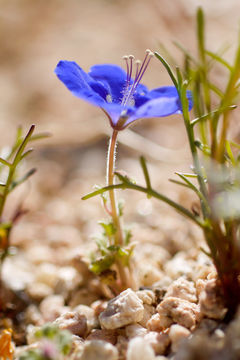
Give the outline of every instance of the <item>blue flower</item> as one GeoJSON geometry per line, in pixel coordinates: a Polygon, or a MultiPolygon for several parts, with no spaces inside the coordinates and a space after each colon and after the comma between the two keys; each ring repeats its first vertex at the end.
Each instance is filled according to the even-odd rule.
{"type": "MultiPolygon", "coordinates": [[[[143,118],[162,117],[174,114],[181,113],[181,106],[177,90],[174,86],[166,86],[157,88],[150,90],[140,82],[145,71],[153,54],[148,51],[142,64],[136,60],[136,67],[135,78],[132,80],[133,60],[133,56],[124,57],[127,67],[127,72],[117,65],[109,64],[96,65],[92,66],[87,74],[77,63],[70,61],[60,61],[55,70],[57,76],[74,95],[92,104],[101,108],[107,115],[113,128],[117,130],[122,130],[135,121],[143,118]]],[[[189,102],[189,111],[192,107],[191,93],[189,90],[187,94],[189,102]]]]}

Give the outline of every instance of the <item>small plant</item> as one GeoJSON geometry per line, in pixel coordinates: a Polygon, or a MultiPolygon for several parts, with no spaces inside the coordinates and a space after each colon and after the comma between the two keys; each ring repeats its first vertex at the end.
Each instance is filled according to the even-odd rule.
{"type": "Polygon", "coordinates": [[[59,360],[64,359],[66,355],[68,355],[71,349],[72,343],[72,334],[65,330],[60,330],[57,326],[50,324],[45,324],[42,328],[36,330],[34,336],[37,343],[38,341],[38,345],[36,349],[30,349],[20,356],[19,360],[59,360]]]}
{"type": "Polygon", "coordinates": [[[231,114],[236,107],[235,102],[239,97],[240,75],[240,42],[238,38],[238,45],[233,65],[229,64],[222,56],[222,51],[215,53],[207,50],[205,46],[204,17],[201,7],[197,13],[198,58],[194,58],[182,45],[176,44],[183,52],[185,60],[185,65],[182,71],[176,66],[176,75],[163,57],[158,52],[154,53],[168,72],[178,92],[186,131],[193,160],[192,174],[177,172],[178,180],[170,180],[179,185],[186,187],[194,192],[199,200],[199,211],[191,211],[183,207],[152,188],[150,178],[145,159],[141,157],[140,161],[147,186],[141,186],[134,183],[127,177],[115,172],[120,182],[114,186],[102,188],[85,197],[86,199],[114,188],[138,190],[167,203],[183,215],[195,222],[203,231],[209,251],[203,250],[213,261],[216,268],[224,300],[228,310],[227,318],[231,318],[235,313],[240,302],[240,179],[240,158],[239,153],[240,145],[228,138],[231,114]],[[212,82],[212,75],[216,64],[223,67],[227,73],[227,81],[222,89],[212,82]],[[193,92],[195,118],[191,120],[189,114],[187,91],[188,86],[193,92]]]}
{"type": "Polygon", "coordinates": [[[32,151],[32,149],[25,150],[28,144],[33,141],[46,136],[46,134],[33,135],[35,125],[32,125],[24,138],[21,127],[18,129],[15,142],[11,148],[3,150],[3,154],[0,158],[0,174],[1,178],[0,189],[0,271],[5,258],[11,253],[10,239],[10,235],[13,225],[24,212],[21,208],[17,208],[11,219],[4,219],[4,210],[9,195],[15,188],[27,180],[30,176],[34,174],[36,170],[35,168],[31,169],[20,178],[18,175],[19,166],[32,151]]]}
{"type": "Polygon", "coordinates": [[[2,296],[3,286],[1,276],[2,267],[6,257],[14,253],[13,249],[11,246],[10,237],[13,226],[17,221],[25,212],[19,205],[10,219],[6,219],[4,214],[5,206],[9,196],[14,189],[21,184],[26,181],[29,177],[35,173],[36,169],[32,168],[23,175],[19,175],[19,170],[20,166],[28,155],[32,152],[32,149],[26,149],[26,148],[30,142],[46,137],[48,134],[41,134],[33,135],[35,125],[32,125],[25,137],[23,136],[22,129],[18,129],[15,141],[12,147],[10,148],[3,149],[0,159],[0,232],[0,310],[4,310],[5,306],[2,302],[2,296]]]}
{"type": "MultiPolygon", "coordinates": [[[[94,65],[87,74],[76,62],[66,61],[60,61],[55,70],[57,76],[74,95],[102,109],[108,118],[113,131],[109,144],[107,162],[107,187],[96,192],[102,194],[105,190],[109,190],[109,198],[102,196],[104,207],[109,216],[109,221],[101,223],[103,230],[103,236],[98,242],[99,255],[93,258],[90,268],[93,272],[103,277],[115,294],[116,293],[128,287],[134,287],[134,281],[130,269],[130,259],[133,248],[129,242],[130,238],[130,232],[123,232],[121,221],[122,210],[116,199],[115,189],[119,188],[114,183],[116,148],[118,132],[123,130],[140,118],[161,117],[181,112],[181,104],[179,100],[178,92],[175,86],[169,86],[157,88],[149,91],[147,87],[141,83],[142,78],[154,54],[148,49],[142,64],[139,60],[135,61],[132,55],[122,57],[126,64],[126,72],[119,66],[110,64],[98,65],[94,65]]],[[[186,92],[189,100],[189,105],[191,109],[191,96],[190,92],[186,92]]],[[[87,196],[82,199],[87,199],[87,196]]]]}

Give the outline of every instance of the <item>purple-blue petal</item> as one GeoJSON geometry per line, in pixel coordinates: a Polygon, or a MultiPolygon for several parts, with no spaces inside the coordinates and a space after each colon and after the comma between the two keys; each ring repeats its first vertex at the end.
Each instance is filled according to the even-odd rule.
{"type": "Polygon", "coordinates": [[[123,114],[128,117],[132,115],[135,111],[134,107],[128,106],[122,106],[121,104],[111,103],[104,103],[102,107],[109,116],[111,119],[111,124],[114,128],[116,126],[118,122],[122,115],[123,114]]]}
{"type": "Polygon", "coordinates": [[[106,89],[103,85],[98,83],[93,79],[85,72],[80,68],[78,64],[72,61],[67,61],[61,60],[55,69],[55,72],[58,77],[64,84],[74,95],[87,101],[94,105],[98,106],[102,106],[105,102],[106,98],[104,99],[105,94],[107,93],[106,89]]]}
{"type": "Polygon", "coordinates": [[[116,65],[112,64],[103,64],[101,65],[95,65],[91,67],[89,72],[88,75],[92,77],[95,80],[99,81],[105,85],[105,86],[109,86],[111,95],[112,97],[112,101],[115,103],[121,103],[122,98],[123,96],[123,92],[126,85],[127,75],[125,71],[120,67],[116,65]]]}
{"type": "MultiPolygon", "coordinates": [[[[151,90],[148,94],[152,99],[162,97],[178,97],[179,111],[180,114],[181,112],[181,108],[180,101],[176,87],[172,86],[166,86],[157,88],[151,90]]],[[[187,96],[189,104],[189,111],[192,109],[193,105],[192,95],[191,91],[187,90],[187,96]]]]}
{"type": "Polygon", "coordinates": [[[139,119],[157,117],[163,117],[178,113],[179,109],[178,99],[179,98],[171,96],[173,97],[163,97],[155,98],[149,101],[148,101],[137,109],[127,120],[124,125],[124,127],[128,126],[131,123],[139,119]]]}

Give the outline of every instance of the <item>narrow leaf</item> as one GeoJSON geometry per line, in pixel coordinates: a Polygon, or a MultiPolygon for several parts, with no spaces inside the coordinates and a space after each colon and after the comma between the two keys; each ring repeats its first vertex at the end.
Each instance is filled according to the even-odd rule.
{"type": "Polygon", "coordinates": [[[176,79],[170,66],[164,58],[157,52],[154,53],[155,55],[161,62],[166,69],[173,83],[178,90],[178,84],[176,79]]]}
{"type": "Polygon", "coordinates": [[[151,188],[151,183],[149,173],[147,167],[145,158],[142,155],[140,158],[140,162],[143,172],[147,188],[151,188]]]}
{"type": "Polygon", "coordinates": [[[225,60],[219,56],[219,55],[208,50],[205,50],[205,53],[213,59],[215,60],[224,66],[225,66],[231,73],[233,69],[231,65],[225,60]]]}
{"type": "Polygon", "coordinates": [[[0,158],[0,163],[1,163],[6,166],[11,167],[11,163],[10,163],[2,158],[0,158]]]}

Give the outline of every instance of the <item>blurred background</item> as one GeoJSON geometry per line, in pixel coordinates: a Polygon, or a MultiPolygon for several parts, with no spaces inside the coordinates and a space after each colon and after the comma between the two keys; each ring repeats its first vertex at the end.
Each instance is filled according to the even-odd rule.
{"type": "MultiPolygon", "coordinates": [[[[63,261],[63,248],[70,243],[80,247],[97,228],[97,220],[105,215],[97,198],[85,202],[81,201],[81,196],[90,191],[95,183],[104,184],[107,144],[110,131],[108,121],[100,110],[72,96],[54,75],[54,68],[60,59],[75,60],[86,71],[95,63],[114,63],[123,66],[122,55],[133,54],[142,60],[146,48],[159,51],[161,43],[169,50],[177,63],[182,64],[182,53],[174,46],[173,40],[179,41],[194,54],[196,50],[195,29],[195,12],[200,4],[206,12],[207,43],[213,52],[223,44],[231,45],[225,56],[231,62],[237,40],[240,9],[240,2],[236,0],[147,0],[2,0],[0,4],[0,138],[2,147],[12,143],[18,126],[22,126],[25,133],[32,123],[36,124],[36,132],[46,131],[52,133],[51,137],[34,145],[35,151],[31,158],[32,165],[38,167],[38,172],[24,188],[16,201],[24,201],[24,206],[31,210],[14,232],[14,241],[19,246],[33,248],[27,256],[40,262],[49,257],[54,261],[63,261]],[[59,254],[49,255],[44,247],[47,240],[53,248],[59,248],[59,254]],[[34,244],[38,244],[38,252],[34,250],[34,244]]],[[[173,116],[168,118],[139,121],[130,131],[123,131],[120,137],[117,167],[126,171],[140,182],[142,178],[138,158],[141,153],[149,160],[154,186],[183,204],[192,205],[193,199],[188,197],[186,191],[169,184],[168,179],[177,170],[188,170],[191,163],[181,116],[173,116]]],[[[167,238],[174,243],[172,252],[177,251],[183,243],[187,246],[186,237],[190,230],[185,220],[169,211],[164,205],[151,202],[137,193],[120,194],[133,200],[126,204],[126,222],[140,223],[141,233],[137,236],[146,241],[160,242],[167,238]]],[[[149,88],[172,84],[158,59],[153,59],[143,81],[149,88]]],[[[13,201],[9,206],[9,214],[17,204],[13,201]]],[[[223,75],[219,72],[219,82],[223,75]]]]}

